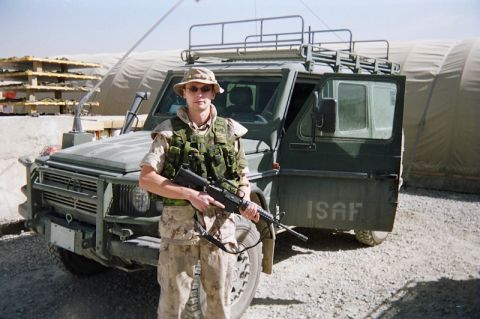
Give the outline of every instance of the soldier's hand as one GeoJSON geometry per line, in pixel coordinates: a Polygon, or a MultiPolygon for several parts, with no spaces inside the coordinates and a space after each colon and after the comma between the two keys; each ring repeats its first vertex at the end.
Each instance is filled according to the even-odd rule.
{"type": "Polygon", "coordinates": [[[240,209],[240,211],[241,215],[248,219],[253,221],[256,223],[258,222],[260,218],[260,214],[257,211],[257,204],[256,204],[253,202],[249,202],[249,204],[244,210],[240,209]]]}
{"type": "Polygon", "coordinates": [[[199,192],[197,196],[192,196],[189,200],[194,207],[199,211],[203,213],[206,212],[210,205],[214,205],[224,210],[225,206],[216,200],[205,192],[199,192]]]}

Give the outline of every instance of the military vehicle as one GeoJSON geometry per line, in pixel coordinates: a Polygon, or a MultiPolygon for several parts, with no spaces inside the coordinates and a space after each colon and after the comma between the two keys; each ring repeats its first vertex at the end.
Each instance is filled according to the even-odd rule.
{"type": "MultiPolygon", "coordinates": [[[[399,75],[399,65],[388,60],[388,42],[385,59],[360,56],[353,51],[360,41],[353,41],[350,30],[306,30],[302,16],[279,17],[195,25],[190,28],[189,48],[181,54],[186,66],[169,71],[141,131],[131,132],[127,124],[120,136],[73,146],[40,157],[27,164],[27,183],[23,190],[28,199],[19,209],[29,228],[45,236],[49,244],[49,251],[62,267],[75,274],[88,275],[113,267],[131,271],[157,265],[159,238],[157,229],[163,202],[151,198],[147,192],[138,187],[139,163],[151,144],[150,132],[158,123],[175,115],[177,109],[186,102],[174,93],[173,85],[181,80],[185,70],[193,65],[200,65],[214,71],[225,93],[218,95],[214,102],[221,116],[233,118],[249,129],[243,141],[250,170],[249,177],[252,184],[252,199],[284,224],[313,229],[320,228],[354,230],[359,241],[368,245],[380,244],[394,225],[398,193],[402,152],[402,120],[405,84],[405,78],[399,75]],[[241,41],[229,41],[224,31],[247,23],[254,23],[261,28],[258,34],[248,35],[241,41]],[[212,44],[193,42],[192,34],[203,28],[221,30],[212,44]],[[270,33],[263,31],[265,25],[273,21],[292,25],[292,32],[270,33]],[[318,39],[326,32],[344,32],[350,38],[344,42],[323,42],[318,39]]],[[[241,246],[247,247],[261,240],[260,244],[239,255],[232,294],[233,318],[240,318],[253,299],[261,271],[271,273],[276,229],[264,223],[253,224],[238,216],[237,237],[241,246]]],[[[201,285],[196,285],[189,305],[193,316],[200,315],[204,306],[201,285]]],[[[134,116],[130,116],[125,123],[131,123],[134,116]]]]}

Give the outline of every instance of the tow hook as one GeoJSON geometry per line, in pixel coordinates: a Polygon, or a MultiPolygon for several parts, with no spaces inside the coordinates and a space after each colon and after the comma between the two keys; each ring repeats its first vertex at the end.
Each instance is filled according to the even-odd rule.
{"type": "Polygon", "coordinates": [[[95,247],[95,238],[93,237],[89,237],[91,238],[86,238],[82,240],[82,247],[83,249],[87,249],[95,247]]]}
{"type": "Polygon", "coordinates": [[[127,239],[133,235],[133,231],[130,229],[115,227],[108,229],[108,232],[113,234],[119,236],[120,240],[123,241],[127,240],[127,239]]]}

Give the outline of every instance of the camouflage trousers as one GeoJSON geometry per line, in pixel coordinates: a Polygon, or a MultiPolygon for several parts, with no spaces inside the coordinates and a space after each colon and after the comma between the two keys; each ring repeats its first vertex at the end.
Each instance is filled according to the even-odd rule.
{"type": "MultiPolygon", "coordinates": [[[[204,317],[210,319],[215,319],[230,318],[230,294],[232,287],[232,279],[235,256],[224,252],[217,247],[202,238],[197,244],[189,245],[184,245],[166,242],[160,244],[160,253],[158,267],[158,279],[161,289],[158,311],[158,319],[176,319],[185,318],[186,313],[185,309],[190,295],[194,274],[194,267],[200,259],[201,271],[201,282],[206,295],[206,302],[207,308],[204,317]]],[[[230,244],[225,246],[231,250],[230,244]]]]}

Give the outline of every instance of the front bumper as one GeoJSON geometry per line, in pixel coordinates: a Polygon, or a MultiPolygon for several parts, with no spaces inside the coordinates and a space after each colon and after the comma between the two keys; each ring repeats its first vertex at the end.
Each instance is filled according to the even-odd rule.
{"type": "Polygon", "coordinates": [[[126,270],[135,270],[148,265],[157,266],[159,248],[158,227],[159,216],[158,209],[154,211],[155,215],[139,217],[130,216],[128,210],[120,210],[115,206],[111,204],[116,193],[115,185],[138,185],[138,176],[134,175],[129,176],[96,174],[81,172],[75,168],[67,170],[62,167],[54,168],[44,163],[27,166],[27,185],[21,189],[27,197],[27,201],[19,205],[18,212],[26,221],[26,227],[44,236],[48,242],[72,252],[94,260],[106,266],[120,268],[126,270]]]}
{"type": "Polygon", "coordinates": [[[120,268],[124,270],[135,270],[145,265],[156,266],[158,262],[160,239],[156,237],[146,236],[131,237],[127,240],[121,240],[113,236],[104,237],[105,243],[103,253],[96,250],[96,231],[94,227],[77,221],[73,221],[69,222],[51,214],[43,211],[36,220],[28,221],[27,226],[36,232],[45,236],[45,239],[50,243],[77,254],[94,260],[108,267],[113,267],[120,268]]]}

